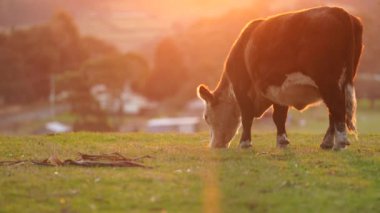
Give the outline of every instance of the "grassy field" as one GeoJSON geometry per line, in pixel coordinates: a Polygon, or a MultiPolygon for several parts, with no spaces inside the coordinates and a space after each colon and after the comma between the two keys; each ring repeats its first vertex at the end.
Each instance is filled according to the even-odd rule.
{"type": "Polygon", "coordinates": [[[236,139],[229,150],[209,150],[207,146],[208,134],[183,135],[173,134],[158,135],[137,133],[133,134],[113,134],[75,133],[52,136],[26,136],[20,137],[0,136],[0,160],[25,159],[42,159],[56,153],[60,158],[75,158],[78,151],[92,154],[119,152],[130,157],[134,157],[148,154],[155,157],[143,161],[154,169],[130,168],[93,168],[65,167],[44,167],[33,165],[24,165],[0,167],[0,212],[224,212],[366,212],[377,212],[380,208],[380,135],[361,135],[360,141],[354,143],[346,150],[339,152],[323,151],[318,148],[322,135],[314,134],[291,134],[292,144],[287,150],[279,150],[275,148],[274,134],[262,134],[254,135],[255,147],[250,150],[238,150],[236,139]]]}
{"type": "MultiPolygon", "coordinates": [[[[303,112],[300,112],[294,109],[290,109],[286,125],[289,132],[306,133],[320,133],[324,132],[327,128],[328,124],[328,113],[327,109],[324,104],[317,105],[319,106],[309,108],[303,112]]],[[[371,134],[380,132],[380,127],[379,123],[380,119],[380,110],[379,103],[377,103],[376,107],[371,109],[368,105],[369,105],[368,101],[363,100],[358,103],[357,118],[357,123],[359,134],[371,134]]],[[[268,132],[273,132],[275,129],[275,127],[270,114],[263,118],[255,120],[253,126],[253,131],[257,133],[268,132]]]]}

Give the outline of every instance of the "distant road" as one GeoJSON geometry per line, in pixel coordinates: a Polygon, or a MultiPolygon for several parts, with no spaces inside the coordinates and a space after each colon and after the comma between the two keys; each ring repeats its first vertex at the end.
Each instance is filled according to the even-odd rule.
{"type": "MultiPolygon", "coordinates": [[[[8,110],[8,112],[4,111],[0,112],[0,131],[8,129],[13,127],[13,126],[21,123],[34,121],[47,119],[53,116],[51,110],[50,105],[42,105],[40,106],[36,106],[28,108],[18,107],[16,109],[12,110],[8,110]]],[[[60,114],[68,111],[70,108],[69,104],[57,104],[55,110],[55,115],[60,114]]]]}

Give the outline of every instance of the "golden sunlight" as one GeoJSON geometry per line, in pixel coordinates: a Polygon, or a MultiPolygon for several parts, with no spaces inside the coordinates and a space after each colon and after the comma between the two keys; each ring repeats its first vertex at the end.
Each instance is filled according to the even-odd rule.
{"type": "Polygon", "coordinates": [[[380,204],[380,0],[95,0],[0,0],[0,212],[194,212],[214,213],[230,212],[379,212],[380,204]],[[361,141],[354,140],[359,132],[361,141]]]}

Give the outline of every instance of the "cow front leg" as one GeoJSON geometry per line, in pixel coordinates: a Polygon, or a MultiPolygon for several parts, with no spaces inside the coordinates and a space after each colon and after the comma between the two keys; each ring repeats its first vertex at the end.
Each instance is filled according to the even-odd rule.
{"type": "Polygon", "coordinates": [[[242,127],[243,131],[241,137],[239,145],[239,148],[246,149],[252,147],[251,140],[251,130],[253,119],[253,113],[249,111],[244,111],[246,112],[242,112],[242,127]]]}
{"type": "Polygon", "coordinates": [[[241,114],[242,132],[242,133],[239,144],[239,148],[246,149],[252,147],[251,140],[251,129],[254,116],[254,107],[253,103],[251,99],[248,95],[246,91],[246,88],[235,88],[234,90],[236,98],[237,101],[240,109],[241,114]]]}
{"type": "Polygon", "coordinates": [[[287,136],[285,125],[287,117],[288,109],[290,107],[286,106],[283,106],[275,104],[273,106],[274,111],[273,112],[273,120],[276,126],[277,130],[277,147],[280,148],[285,148],[289,143],[287,136]]]}
{"type": "Polygon", "coordinates": [[[322,142],[320,145],[320,148],[325,149],[332,149],[334,145],[335,128],[334,123],[333,117],[330,113],[329,116],[329,126],[326,132],[322,142]]]}

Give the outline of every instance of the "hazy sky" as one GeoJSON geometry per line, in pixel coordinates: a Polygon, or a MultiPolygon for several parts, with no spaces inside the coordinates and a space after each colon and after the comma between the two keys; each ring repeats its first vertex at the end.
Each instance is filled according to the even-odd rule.
{"type": "Polygon", "coordinates": [[[121,8],[125,9],[129,9],[144,10],[150,13],[161,14],[159,15],[166,16],[176,17],[183,16],[215,15],[232,8],[241,7],[249,4],[255,0],[142,0],[138,1],[132,0],[114,0],[108,2],[110,8],[115,9],[121,8]]]}
{"type": "Polygon", "coordinates": [[[12,27],[23,27],[41,23],[48,21],[53,14],[57,11],[66,11],[72,15],[83,34],[90,34],[107,40],[125,50],[132,49],[140,45],[140,43],[165,34],[170,32],[174,26],[178,26],[189,23],[201,17],[208,17],[217,16],[229,10],[250,5],[256,0],[0,0],[0,29],[8,29],[12,27]]]}

